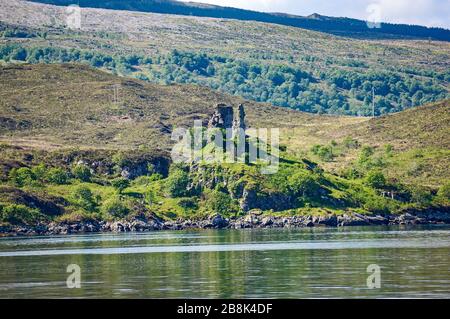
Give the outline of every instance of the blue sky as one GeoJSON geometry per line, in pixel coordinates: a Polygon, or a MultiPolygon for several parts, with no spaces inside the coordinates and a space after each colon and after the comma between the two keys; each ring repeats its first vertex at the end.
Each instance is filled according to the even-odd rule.
{"type": "Polygon", "coordinates": [[[372,21],[378,21],[398,23],[417,24],[421,25],[442,27],[450,29],[450,0],[194,0],[192,1],[254,10],[270,12],[281,12],[302,15],[308,15],[312,13],[317,13],[332,16],[342,16],[355,18],[372,21]]]}

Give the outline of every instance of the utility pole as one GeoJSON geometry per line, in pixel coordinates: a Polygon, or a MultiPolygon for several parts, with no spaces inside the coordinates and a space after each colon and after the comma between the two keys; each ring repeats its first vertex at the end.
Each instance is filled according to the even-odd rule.
{"type": "Polygon", "coordinates": [[[372,114],[373,116],[371,117],[375,118],[375,89],[373,86],[372,91],[372,114]]]}

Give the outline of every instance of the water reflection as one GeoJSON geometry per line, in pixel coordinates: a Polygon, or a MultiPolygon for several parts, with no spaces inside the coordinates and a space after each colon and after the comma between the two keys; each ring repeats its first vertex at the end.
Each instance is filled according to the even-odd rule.
{"type": "Polygon", "coordinates": [[[407,228],[370,228],[228,231],[173,232],[136,234],[107,234],[30,238],[0,239],[0,298],[32,297],[83,298],[88,297],[111,298],[216,298],[304,298],[327,297],[333,298],[350,297],[368,298],[385,297],[450,297],[450,226],[407,228]],[[79,264],[82,270],[82,289],[67,289],[65,285],[67,264],[79,264]],[[366,269],[369,264],[379,264],[382,270],[382,289],[369,290],[366,285],[367,274],[366,269]]]}

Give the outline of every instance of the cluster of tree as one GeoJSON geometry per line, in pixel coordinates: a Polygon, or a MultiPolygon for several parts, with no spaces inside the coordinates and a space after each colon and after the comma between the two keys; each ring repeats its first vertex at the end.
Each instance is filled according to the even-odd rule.
{"type": "Polygon", "coordinates": [[[12,60],[17,61],[21,61],[29,63],[66,63],[71,62],[86,63],[94,67],[101,68],[115,69],[128,72],[133,69],[133,66],[151,64],[152,62],[151,58],[136,55],[116,56],[83,50],[52,47],[25,47],[15,44],[8,44],[6,45],[0,46],[0,60],[3,60],[7,62],[12,60]]]}
{"type": "Polygon", "coordinates": [[[440,85],[437,73],[429,74],[437,79],[429,78],[425,80],[419,80],[412,75],[406,76],[391,72],[368,71],[363,73],[338,69],[332,69],[328,71],[322,71],[317,79],[312,74],[301,69],[285,65],[269,64],[262,64],[255,61],[250,62],[237,60],[232,58],[185,52],[173,51],[166,57],[162,59],[163,69],[162,73],[152,75],[155,79],[168,83],[195,83],[260,102],[268,102],[278,106],[287,107],[303,111],[317,113],[356,115],[372,115],[372,91],[375,90],[375,114],[380,115],[403,110],[412,107],[444,99],[448,97],[447,89],[440,85]],[[327,82],[326,87],[317,83],[321,81],[327,82]]]}
{"type": "Polygon", "coordinates": [[[439,84],[437,79],[432,78],[420,79],[412,75],[402,75],[392,72],[380,72],[368,70],[363,73],[354,71],[331,69],[327,71],[321,71],[316,78],[312,73],[296,67],[280,64],[269,64],[258,61],[243,61],[228,57],[198,53],[174,51],[162,56],[148,57],[137,55],[110,55],[83,50],[52,47],[30,48],[12,44],[0,46],[0,60],[9,61],[22,61],[30,63],[56,63],[72,62],[87,63],[93,67],[109,69],[116,73],[134,76],[143,80],[167,84],[174,83],[193,83],[259,102],[267,102],[278,106],[291,108],[307,112],[346,115],[372,115],[372,90],[375,90],[375,114],[380,115],[403,110],[407,108],[445,99],[449,96],[447,89],[439,84]]]}
{"type": "Polygon", "coordinates": [[[329,74],[321,74],[323,79],[340,89],[348,90],[351,96],[358,100],[363,102],[367,106],[372,103],[372,94],[374,90],[376,95],[375,104],[375,109],[377,115],[393,112],[397,112],[413,106],[417,106],[444,99],[448,96],[447,89],[442,86],[435,80],[430,78],[424,81],[419,81],[413,76],[402,76],[399,74],[391,72],[368,71],[364,73],[344,70],[336,70],[329,74]]]}

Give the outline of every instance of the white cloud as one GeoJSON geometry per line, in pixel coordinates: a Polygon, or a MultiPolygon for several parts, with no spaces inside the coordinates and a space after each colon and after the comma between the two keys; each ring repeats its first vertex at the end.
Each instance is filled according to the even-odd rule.
{"type": "Polygon", "coordinates": [[[336,0],[332,1],[328,0],[250,0],[246,1],[240,0],[193,0],[193,1],[260,11],[273,12],[283,12],[302,15],[308,15],[312,13],[317,13],[330,16],[349,17],[368,20],[371,14],[366,11],[369,6],[374,4],[378,5],[381,11],[381,19],[386,22],[414,24],[450,28],[450,0],[336,0]]]}

